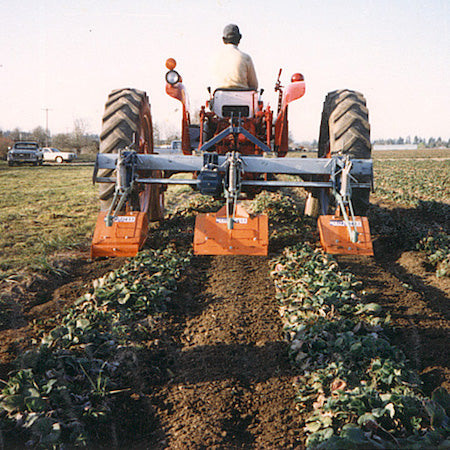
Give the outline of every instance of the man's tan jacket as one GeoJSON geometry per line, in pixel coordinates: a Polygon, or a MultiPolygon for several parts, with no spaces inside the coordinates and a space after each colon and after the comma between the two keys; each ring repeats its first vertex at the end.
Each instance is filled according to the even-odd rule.
{"type": "Polygon", "coordinates": [[[258,82],[254,66],[251,57],[243,52],[235,44],[225,44],[217,56],[217,58],[214,69],[215,80],[214,87],[217,88],[249,88],[257,90],[258,86],[258,82]]]}

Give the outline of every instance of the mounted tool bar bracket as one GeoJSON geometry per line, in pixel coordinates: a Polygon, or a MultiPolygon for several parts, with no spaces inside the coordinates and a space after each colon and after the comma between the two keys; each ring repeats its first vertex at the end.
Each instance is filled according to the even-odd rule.
{"type": "Polygon", "coordinates": [[[198,183],[199,181],[198,187],[201,194],[206,195],[216,196],[220,196],[222,192],[222,175],[219,170],[218,161],[218,153],[205,153],[203,156],[203,166],[199,173],[197,177],[198,183]]]}
{"type": "Polygon", "coordinates": [[[322,246],[327,253],[336,254],[352,254],[373,256],[373,250],[369,225],[367,217],[355,216],[351,199],[352,197],[352,186],[360,186],[355,178],[352,174],[353,161],[347,158],[341,159],[336,158],[332,163],[336,166],[332,173],[331,178],[333,186],[332,192],[337,204],[339,213],[336,215],[321,215],[318,219],[318,227],[322,246]]]}
{"type": "MultiPolygon", "coordinates": [[[[228,203],[219,213],[207,215],[199,215],[196,227],[194,248],[196,253],[209,254],[264,254],[267,250],[267,238],[265,234],[267,217],[259,216],[259,222],[254,222],[237,203],[238,196],[241,189],[250,186],[265,188],[297,187],[320,189],[325,196],[328,191],[334,196],[339,207],[339,214],[335,216],[321,215],[318,223],[322,245],[328,253],[373,254],[367,218],[354,216],[351,200],[353,188],[371,188],[371,182],[360,182],[359,179],[372,179],[372,160],[351,160],[343,156],[335,156],[331,158],[282,158],[266,156],[242,156],[237,152],[221,155],[206,152],[202,156],[188,155],[168,155],[142,154],[121,152],[120,154],[97,154],[95,178],[96,182],[117,184],[113,204],[105,220],[114,221],[124,202],[136,183],[159,184],[185,184],[198,187],[202,193],[217,196],[223,193],[228,203]],[[181,179],[142,177],[141,172],[161,171],[167,173],[197,173],[197,179],[181,179]],[[297,176],[298,180],[275,180],[267,181],[263,179],[247,180],[242,178],[243,173],[283,175],[297,176]],[[116,177],[98,177],[98,169],[115,170],[116,177]],[[239,236],[240,243],[234,240],[239,236]]],[[[229,134],[243,131],[238,127],[233,126],[224,131],[229,134]]]]}
{"type": "MultiPolygon", "coordinates": [[[[249,173],[298,175],[296,176],[326,175],[330,177],[329,181],[285,181],[281,180],[274,182],[262,180],[242,180],[242,185],[252,186],[301,187],[311,188],[316,187],[332,188],[338,181],[339,176],[338,172],[342,166],[342,163],[338,165],[335,160],[346,160],[342,157],[324,158],[283,158],[264,156],[239,156],[244,172],[249,173]]],[[[135,172],[154,170],[176,173],[199,172],[204,166],[204,156],[181,155],[135,154],[135,172]]],[[[371,183],[363,183],[356,181],[361,176],[372,175],[372,160],[362,159],[353,159],[350,173],[352,186],[360,188],[371,188],[371,183]]],[[[147,178],[135,177],[135,182],[157,184],[198,184],[198,180],[186,179],[154,178],[147,178]]],[[[117,154],[98,153],[96,164],[97,169],[116,169],[117,154]]],[[[225,164],[227,156],[218,155],[217,162],[219,172],[225,173],[225,164]]],[[[102,177],[95,175],[94,181],[101,183],[116,183],[116,177],[102,177]]]]}

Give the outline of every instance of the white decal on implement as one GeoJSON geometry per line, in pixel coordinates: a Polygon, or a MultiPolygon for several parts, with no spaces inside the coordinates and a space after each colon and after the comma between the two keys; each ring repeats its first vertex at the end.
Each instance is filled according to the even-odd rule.
{"type": "MultiPolygon", "coordinates": [[[[346,226],[346,225],[345,221],[341,220],[330,220],[329,225],[332,226],[346,226]]],[[[350,224],[350,226],[357,227],[362,227],[362,222],[360,221],[352,221],[354,222],[349,222],[350,224]]]]}
{"type": "Polygon", "coordinates": [[[114,218],[114,222],[115,222],[134,223],[136,221],[136,217],[134,216],[118,216],[114,218]]]}
{"type": "MultiPolygon", "coordinates": [[[[247,218],[234,218],[234,222],[236,223],[243,224],[247,224],[248,220],[247,218]]],[[[216,218],[216,223],[227,223],[227,218],[216,218]]]]}

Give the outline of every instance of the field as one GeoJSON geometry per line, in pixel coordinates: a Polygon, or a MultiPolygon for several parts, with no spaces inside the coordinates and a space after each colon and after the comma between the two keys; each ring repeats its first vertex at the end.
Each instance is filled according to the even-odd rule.
{"type": "Polygon", "coordinates": [[[1,257],[0,264],[0,279],[17,274],[23,269],[32,269],[42,271],[58,270],[56,266],[52,268],[51,256],[56,252],[79,250],[86,250],[95,222],[95,215],[98,208],[96,188],[89,181],[93,167],[85,166],[55,166],[33,167],[27,166],[10,168],[3,164],[0,168],[0,181],[3,194],[0,200],[0,229],[1,233],[0,248],[1,257]]]}
{"type": "Polygon", "coordinates": [[[78,165],[10,168],[0,162],[0,290],[0,379],[3,385],[0,400],[0,447],[9,448],[87,445],[91,448],[290,448],[317,447],[326,441],[327,448],[449,448],[450,387],[449,346],[450,250],[450,151],[374,152],[375,189],[369,215],[376,257],[328,257],[319,251],[315,221],[302,215],[304,192],[290,189],[276,194],[261,193],[249,206],[256,212],[265,211],[271,220],[269,257],[194,257],[190,251],[196,211],[216,211],[219,205],[183,187],[170,188],[167,194],[167,219],[154,227],[145,249],[136,259],[89,260],[88,251],[97,211],[97,192],[91,181],[92,167],[78,165]]]}

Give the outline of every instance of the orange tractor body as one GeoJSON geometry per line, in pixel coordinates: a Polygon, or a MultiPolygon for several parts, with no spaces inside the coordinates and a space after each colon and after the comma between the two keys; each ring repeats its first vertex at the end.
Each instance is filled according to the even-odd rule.
{"type": "MultiPolygon", "coordinates": [[[[194,238],[194,250],[195,254],[234,255],[268,255],[268,219],[266,215],[251,216],[239,202],[242,198],[249,199],[262,190],[286,187],[302,187],[313,193],[335,198],[337,206],[334,216],[327,214],[323,205],[318,224],[322,244],[329,253],[373,254],[367,219],[354,214],[351,202],[352,188],[363,189],[371,188],[366,179],[372,174],[371,160],[353,160],[341,155],[313,159],[285,158],[289,148],[288,105],[305,94],[305,83],[302,75],[297,73],[292,76],[290,84],[285,88],[280,85],[280,70],[275,88],[279,95],[276,119],[269,106],[264,106],[261,98],[263,91],[236,89],[217,89],[200,111],[200,125],[192,125],[190,121],[187,93],[179,75],[175,70],[176,62],[170,58],[165,65],[169,70],[166,75],[166,93],[182,103],[181,149],[182,155],[158,155],[153,152],[153,140],[143,133],[140,126],[133,135],[133,142],[112,152],[101,152],[97,157],[94,180],[101,183],[115,184],[114,193],[110,193],[108,208],[99,215],[91,251],[92,256],[134,256],[143,245],[148,231],[148,221],[161,216],[164,188],[170,184],[189,184],[204,194],[225,198],[225,206],[215,214],[199,214],[196,219],[194,238]],[[192,172],[193,178],[184,180],[169,178],[173,173],[192,172]],[[281,174],[298,176],[300,181],[284,181],[275,177],[281,174]]],[[[103,123],[111,121],[108,103],[103,123]]],[[[128,108],[120,117],[126,115],[134,102],[130,94],[128,108]]],[[[105,132],[105,142],[109,142],[111,124],[105,132]]],[[[125,123],[121,124],[120,130],[125,129],[125,123]]],[[[120,109],[122,103],[113,107],[120,109]]],[[[142,117],[137,120],[142,125],[142,117]]]]}

